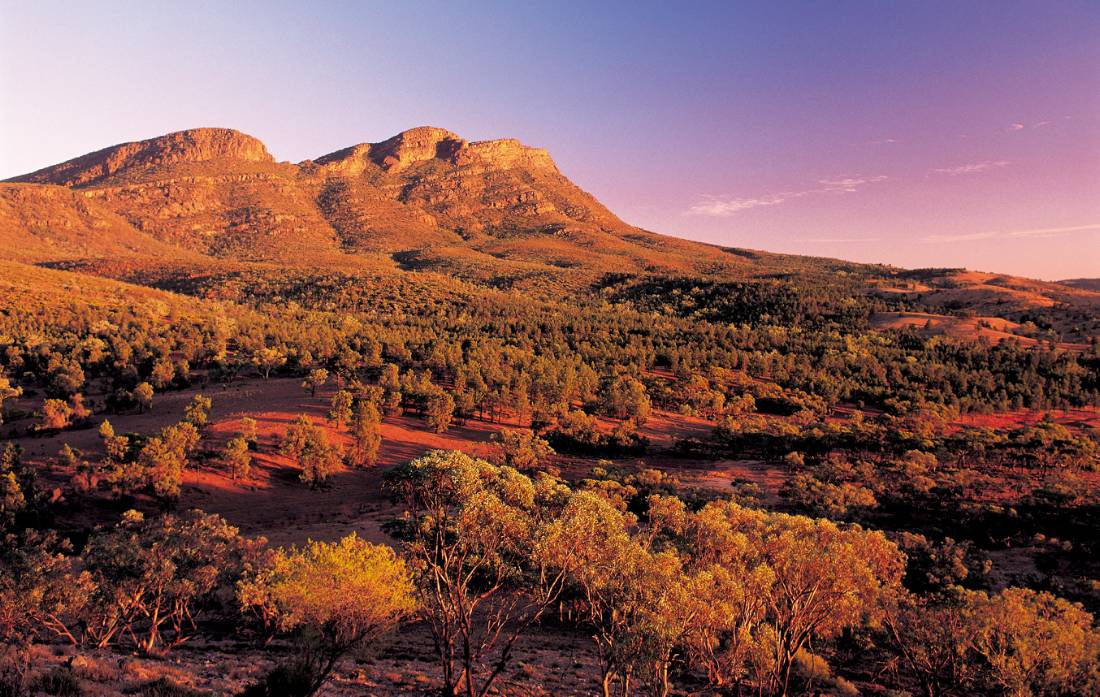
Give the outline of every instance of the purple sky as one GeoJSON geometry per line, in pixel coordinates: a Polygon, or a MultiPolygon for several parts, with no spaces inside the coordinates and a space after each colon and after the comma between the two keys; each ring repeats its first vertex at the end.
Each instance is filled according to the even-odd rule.
{"type": "Polygon", "coordinates": [[[1100,2],[1036,2],[838,2],[541,3],[194,2],[62,3],[0,1],[0,178],[15,175],[115,143],[197,126],[229,126],[262,138],[277,158],[296,161],[428,123],[450,129],[469,139],[512,137],[549,149],[564,172],[631,223],[662,232],[723,244],[910,266],[965,266],[1051,279],[1100,275],[1100,2]]]}

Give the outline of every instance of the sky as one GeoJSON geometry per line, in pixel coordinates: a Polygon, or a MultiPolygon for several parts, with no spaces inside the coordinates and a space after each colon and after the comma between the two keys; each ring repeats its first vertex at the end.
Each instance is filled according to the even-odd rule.
{"type": "Polygon", "coordinates": [[[788,2],[392,2],[61,2],[0,0],[0,178],[10,177],[110,145],[198,126],[233,127],[262,139],[277,159],[297,162],[359,142],[376,142],[418,124],[445,127],[470,140],[511,137],[549,150],[563,172],[628,222],[656,231],[724,245],[917,267],[961,266],[1048,279],[1100,276],[1100,1],[967,2],[852,0],[788,2]]]}

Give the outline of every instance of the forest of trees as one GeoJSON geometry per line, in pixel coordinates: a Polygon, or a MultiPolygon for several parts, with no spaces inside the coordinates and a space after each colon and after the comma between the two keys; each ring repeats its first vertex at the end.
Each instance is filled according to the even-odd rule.
{"type": "Polygon", "coordinates": [[[843,689],[844,679],[811,668],[824,645],[867,645],[863,659],[895,672],[929,695],[969,694],[993,686],[1005,694],[1089,694],[1100,687],[1100,635],[1087,611],[1048,593],[1013,587],[993,594],[950,585],[915,592],[906,587],[906,554],[880,532],[808,517],[747,508],[730,501],[713,501],[696,510],[674,495],[650,494],[638,515],[590,482],[573,486],[542,471],[530,475],[458,452],[435,451],[386,472],[386,489],[405,513],[395,524],[398,551],[349,536],[337,542],[269,549],[263,541],[244,538],[221,518],[196,511],[148,517],[131,510],[118,525],[99,527],[77,549],[54,533],[30,529],[9,532],[0,573],[0,631],[7,642],[52,638],[86,646],[123,646],[146,653],[164,652],[227,620],[244,634],[292,636],[303,648],[291,664],[279,666],[256,694],[314,694],[344,654],[405,622],[424,622],[434,637],[444,694],[483,695],[506,667],[513,645],[550,614],[591,634],[604,694],[630,694],[633,687],[667,695],[678,676],[721,689],[783,695],[802,692],[814,678],[843,689]]]}
{"type": "MultiPolygon", "coordinates": [[[[424,273],[395,284],[372,276],[283,274],[190,278],[185,295],[74,297],[63,303],[30,295],[0,312],[0,462],[0,637],[15,654],[37,641],[162,656],[201,636],[290,643],[295,651],[244,694],[306,696],[322,691],[344,659],[399,628],[415,626],[431,634],[436,679],[445,697],[490,695],[515,668],[515,648],[547,626],[584,636],[597,670],[590,678],[601,694],[856,694],[855,676],[911,695],[1077,695],[1100,694],[1097,565],[1100,554],[1100,434],[1046,417],[998,429],[964,425],[961,416],[1100,404],[1100,351],[932,337],[914,331],[872,332],[866,318],[886,302],[855,296],[845,284],[816,287],[788,279],[721,284],[697,279],[606,278],[577,302],[536,301],[424,273]],[[180,506],[186,474],[200,465],[248,482],[261,445],[251,417],[215,446],[209,432],[219,385],[284,377],[324,413],[289,418],[269,451],[292,463],[304,488],[326,489],[337,471],[377,466],[386,419],[407,418],[436,434],[476,421],[497,425],[492,458],[438,449],[385,469],[383,490],[398,512],[386,527],[392,547],[354,536],[279,547],[245,535],[221,517],[180,506]],[[684,488],[666,470],[622,465],[654,451],[645,429],[663,413],[710,423],[710,435],[680,439],[666,456],[708,460],[753,459],[786,473],[778,504],[766,507],[751,484],[720,492],[684,488]],[[50,484],[15,442],[95,427],[95,448],[62,447],[53,463],[72,480],[50,484]],[[987,552],[1015,546],[1040,548],[1043,576],[1017,586],[992,581],[987,552]],[[115,431],[119,417],[158,415],[166,395],[189,389],[181,419],[142,433],[115,431]],[[81,499],[110,500],[98,525],[76,525],[65,516],[81,499]]],[[[0,682],[28,692],[27,676],[12,668],[0,682]]]]}

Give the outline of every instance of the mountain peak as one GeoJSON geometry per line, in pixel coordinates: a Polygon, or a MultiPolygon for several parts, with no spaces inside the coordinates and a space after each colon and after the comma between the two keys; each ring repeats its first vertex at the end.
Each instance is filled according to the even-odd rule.
{"type": "Polygon", "coordinates": [[[232,129],[220,128],[198,128],[171,133],[150,139],[119,144],[15,178],[11,181],[79,186],[92,184],[121,171],[138,168],[144,169],[177,162],[198,162],[214,160],[231,160],[255,162],[275,162],[263,143],[256,138],[232,129]]]}
{"type": "Polygon", "coordinates": [[[396,173],[416,164],[436,160],[459,166],[470,166],[493,170],[520,168],[543,171],[557,172],[557,168],[546,149],[530,147],[512,138],[471,142],[446,129],[429,126],[422,126],[403,131],[388,139],[377,143],[363,143],[328,154],[317,159],[315,163],[345,175],[361,174],[370,162],[387,172],[396,173]]]}
{"type": "Polygon", "coordinates": [[[456,153],[467,145],[467,141],[445,129],[428,126],[421,126],[404,131],[380,143],[372,144],[370,148],[370,156],[373,161],[387,171],[401,169],[411,164],[432,159],[453,160],[456,153]]]}

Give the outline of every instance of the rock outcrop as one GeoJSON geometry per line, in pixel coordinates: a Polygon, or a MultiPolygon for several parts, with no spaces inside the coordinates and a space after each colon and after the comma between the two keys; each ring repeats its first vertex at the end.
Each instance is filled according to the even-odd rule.
{"type": "Polygon", "coordinates": [[[149,140],[119,144],[10,180],[23,182],[56,184],[73,187],[92,185],[111,176],[130,169],[147,169],[179,162],[204,162],[216,160],[234,160],[254,162],[275,162],[263,143],[256,138],[231,129],[215,128],[199,128],[172,133],[149,140]]]}

